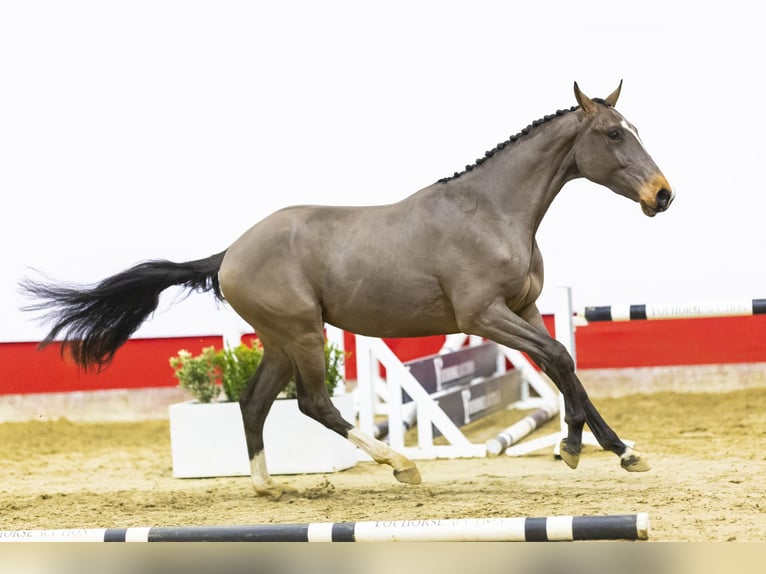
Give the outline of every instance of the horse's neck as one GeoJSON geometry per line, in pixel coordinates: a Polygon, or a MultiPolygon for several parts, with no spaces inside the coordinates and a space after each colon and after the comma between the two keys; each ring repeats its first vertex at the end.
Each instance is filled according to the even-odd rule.
{"type": "Polygon", "coordinates": [[[566,182],[578,176],[574,160],[574,144],[580,122],[573,112],[536,128],[534,133],[529,134],[500,152],[497,157],[476,168],[464,177],[471,180],[471,187],[491,201],[495,209],[517,225],[522,225],[534,234],[553,200],[566,182]]]}

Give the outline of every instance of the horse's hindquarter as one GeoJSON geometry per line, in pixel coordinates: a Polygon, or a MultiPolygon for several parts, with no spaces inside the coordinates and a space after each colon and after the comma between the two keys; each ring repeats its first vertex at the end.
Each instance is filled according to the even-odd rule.
{"type": "Polygon", "coordinates": [[[418,239],[410,236],[401,211],[394,205],[361,207],[297,206],[278,211],[252,227],[229,247],[219,274],[223,292],[230,305],[256,329],[270,326],[280,318],[314,315],[347,330],[373,336],[414,336],[454,330],[454,319],[440,291],[437,279],[424,266],[428,253],[418,239]]]}

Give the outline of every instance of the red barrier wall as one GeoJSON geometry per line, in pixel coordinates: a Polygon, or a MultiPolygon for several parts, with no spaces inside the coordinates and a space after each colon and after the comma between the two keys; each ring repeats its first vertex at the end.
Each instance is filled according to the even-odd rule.
{"type": "Polygon", "coordinates": [[[224,339],[219,336],[129,340],[117,353],[112,364],[99,374],[85,373],[78,369],[71,360],[60,356],[60,345],[55,344],[38,351],[36,343],[4,343],[0,345],[0,394],[17,394],[63,392],[111,389],[122,389],[176,386],[177,382],[169,365],[169,358],[183,348],[196,355],[204,347],[213,345],[220,348],[224,339]]]}
{"type": "Polygon", "coordinates": [[[585,327],[577,328],[575,341],[578,367],[582,369],[644,367],[682,365],[749,363],[766,362],[766,315],[749,317],[733,317],[640,321],[625,323],[615,322],[593,323],[585,327]]]}
{"type": "MultiPolygon", "coordinates": [[[[643,367],[656,366],[766,362],[766,315],[749,317],[596,323],[576,330],[576,347],[579,369],[643,367]]],[[[209,344],[220,348],[223,343],[220,336],[132,339],[118,352],[112,365],[100,374],[82,374],[71,362],[61,358],[57,344],[38,352],[35,343],[0,343],[0,394],[38,393],[127,388],[171,387],[177,384],[167,360],[181,349],[186,349],[195,354],[209,344]]],[[[426,337],[414,339],[385,339],[396,354],[404,361],[436,353],[442,345],[443,337],[426,337]]],[[[353,355],[346,368],[348,378],[356,378],[356,371],[353,356],[355,348],[353,336],[347,333],[345,337],[346,348],[353,355]]],[[[553,317],[546,317],[546,325],[553,332],[553,317]]]]}

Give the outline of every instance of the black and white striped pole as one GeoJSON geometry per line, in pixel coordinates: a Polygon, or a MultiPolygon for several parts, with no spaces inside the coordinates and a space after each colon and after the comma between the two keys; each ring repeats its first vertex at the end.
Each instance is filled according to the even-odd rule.
{"type": "Polygon", "coordinates": [[[766,299],[733,299],[722,301],[705,301],[691,302],[596,306],[586,307],[578,312],[578,316],[589,322],[593,322],[682,319],[689,318],[708,318],[742,316],[766,314],[766,299]]]}
{"type": "Polygon", "coordinates": [[[646,513],[598,516],[558,516],[544,517],[384,520],[379,521],[357,522],[226,526],[154,527],[62,529],[0,531],[0,542],[319,542],[476,541],[537,542],[548,541],[603,540],[647,540],[649,535],[649,519],[646,513]]]}

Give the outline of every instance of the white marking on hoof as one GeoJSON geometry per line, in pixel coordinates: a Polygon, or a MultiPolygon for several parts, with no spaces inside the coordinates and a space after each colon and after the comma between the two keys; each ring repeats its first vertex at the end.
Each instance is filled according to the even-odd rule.
{"type": "Polygon", "coordinates": [[[273,481],[266,467],[265,455],[262,451],[253,457],[250,461],[252,484],[257,495],[267,497],[273,500],[280,500],[285,497],[292,498],[299,494],[298,490],[288,485],[276,483],[273,481]]]}
{"type": "Polygon", "coordinates": [[[390,463],[390,455],[392,451],[388,445],[368,435],[357,428],[353,428],[348,431],[348,440],[353,444],[364,451],[372,457],[375,462],[382,463],[390,463]]]}
{"type": "Polygon", "coordinates": [[[256,491],[260,491],[269,487],[273,482],[267,468],[264,451],[256,453],[250,461],[251,475],[252,481],[256,491]]]}
{"type": "Polygon", "coordinates": [[[368,435],[357,428],[352,428],[348,433],[348,438],[350,442],[363,450],[367,453],[378,463],[390,465],[394,470],[394,476],[398,481],[409,484],[420,484],[422,480],[421,476],[416,466],[413,461],[391,449],[390,446],[368,435]]]}
{"type": "Polygon", "coordinates": [[[620,458],[621,459],[620,464],[626,471],[633,472],[644,472],[650,470],[651,467],[647,460],[640,455],[641,454],[628,446],[620,458]]]}

